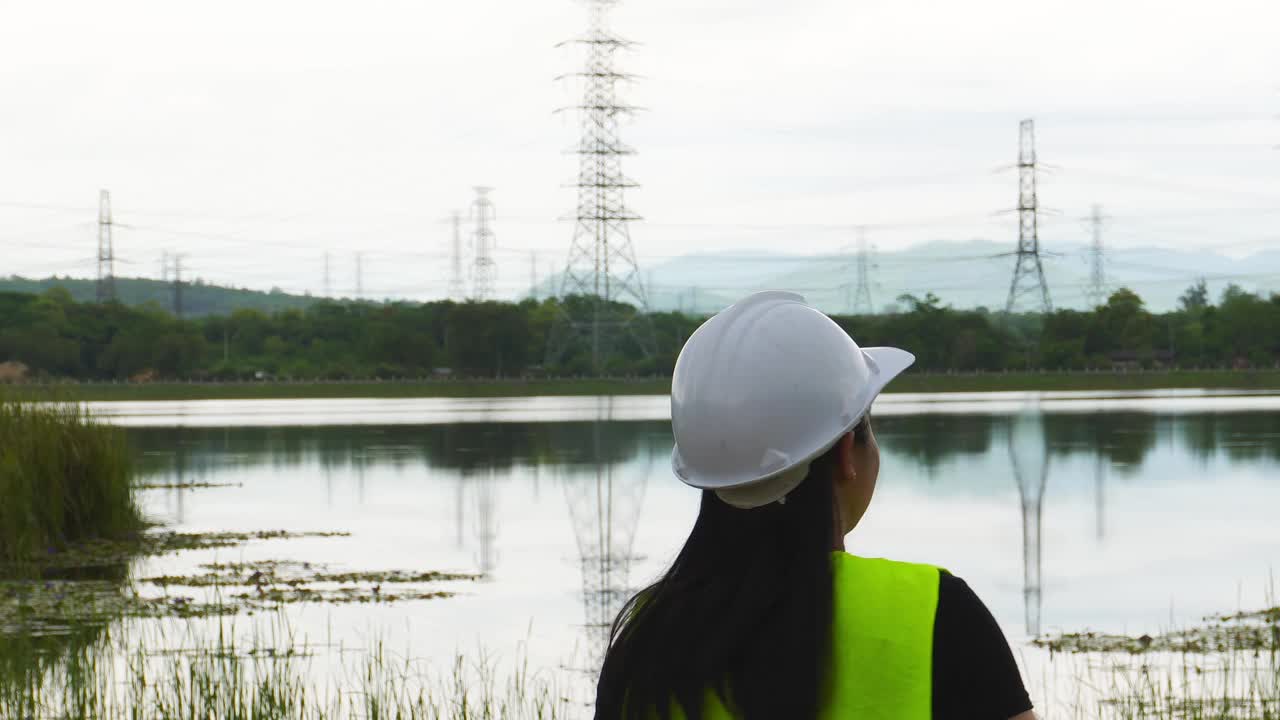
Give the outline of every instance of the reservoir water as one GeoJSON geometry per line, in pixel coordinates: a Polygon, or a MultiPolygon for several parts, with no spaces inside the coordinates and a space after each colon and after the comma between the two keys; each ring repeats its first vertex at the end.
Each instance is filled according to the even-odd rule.
{"type": "MultiPolygon", "coordinates": [[[[378,637],[403,655],[446,663],[457,653],[524,658],[530,666],[581,675],[581,694],[605,641],[606,626],[627,594],[656,577],[682,543],[696,512],[698,495],[675,480],[668,467],[672,443],[665,397],[488,399],[260,401],[97,404],[98,414],[126,427],[143,476],[146,511],[175,530],[346,531],[350,536],[255,542],[232,550],[200,550],[138,562],[134,576],[192,573],[211,561],[273,560],[321,564],[344,571],[406,570],[480,573],[481,581],[446,583],[455,597],[409,602],[287,605],[293,631],[329,645],[359,647],[378,637]]],[[[989,606],[1022,660],[1034,696],[1054,671],[1048,655],[1026,644],[1037,633],[1090,629],[1138,634],[1193,622],[1211,613],[1263,606],[1280,549],[1280,398],[1269,394],[1185,392],[885,395],[872,411],[883,462],[876,497],[864,521],[847,539],[851,553],[941,564],[968,581],[989,606]]]]}

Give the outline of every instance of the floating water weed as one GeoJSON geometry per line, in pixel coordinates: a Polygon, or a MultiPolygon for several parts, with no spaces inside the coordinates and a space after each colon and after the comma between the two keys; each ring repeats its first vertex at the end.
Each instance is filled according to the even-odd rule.
{"type": "Polygon", "coordinates": [[[1134,720],[1280,720],[1280,607],[1267,610],[1208,616],[1200,626],[1135,637],[1089,632],[1065,634],[1036,640],[1034,644],[1055,654],[1068,653],[1066,687],[1075,695],[1063,704],[1071,708],[1070,717],[1134,720]]]}

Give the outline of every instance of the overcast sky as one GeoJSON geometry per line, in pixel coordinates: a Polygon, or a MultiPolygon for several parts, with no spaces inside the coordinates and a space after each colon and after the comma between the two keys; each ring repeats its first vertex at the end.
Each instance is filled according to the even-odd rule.
{"type": "MultiPolygon", "coordinates": [[[[1280,3],[1270,0],[1170,1],[889,1],[629,0],[613,12],[614,28],[642,45],[619,59],[642,78],[626,95],[647,109],[625,127],[625,139],[640,152],[625,167],[640,184],[630,202],[646,219],[633,230],[637,251],[646,267],[688,251],[759,250],[812,253],[837,251],[864,224],[882,251],[931,240],[1016,239],[1013,217],[994,214],[1016,204],[1016,161],[1018,120],[1035,117],[1043,204],[1061,213],[1045,218],[1044,246],[1085,241],[1081,217],[1096,202],[1111,216],[1106,239],[1117,246],[1217,247],[1234,254],[1280,245],[1280,3]]],[[[366,251],[366,289],[378,296],[432,297],[445,291],[450,211],[465,210],[475,184],[491,185],[498,212],[499,286],[508,295],[528,287],[531,251],[544,274],[562,264],[572,226],[555,222],[572,207],[574,120],[551,111],[574,100],[572,87],[552,79],[581,63],[573,51],[554,44],[582,31],[586,10],[571,0],[288,2],[265,0],[68,2],[0,3],[0,275],[93,274],[97,190],[110,188],[117,221],[118,275],[158,275],[162,249],[185,253],[192,272],[218,282],[319,292],[324,252],[331,252],[335,289],[350,291],[354,252],[366,251]]]]}

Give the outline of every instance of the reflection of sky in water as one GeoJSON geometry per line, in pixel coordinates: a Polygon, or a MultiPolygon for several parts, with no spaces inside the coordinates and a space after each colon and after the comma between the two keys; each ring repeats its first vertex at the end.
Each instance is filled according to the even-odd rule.
{"type": "MultiPolygon", "coordinates": [[[[341,569],[490,570],[486,582],[457,584],[454,599],[380,606],[307,606],[290,609],[303,633],[357,645],[374,632],[424,658],[482,647],[506,654],[526,639],[533,664],[580,667],[597,654],[600,635],[582,631],[617,608],[623,588],[639,586],[662,570],[684,538],[696,512],[697,494],[676,482],[669,472],[670,430],[665,420],[619,422],[523,422],[329,427],[155,428],[129,430],[149,482],[192,482],[239,483],[239,487],[148,491],[147,508],[181,528],[199,530],[270,529],[351,531],[351,538],[257,542],[242,548],[149,561],[147,570],[180,571],[210,559],[289,559],[329,563],[341,569]]],[[[1203,413],[1181,406],[1165,415],[1120,405],[1104,413],[899,413],[882,404],[875,425],[883,453],[882,475],[872,510],[848,540],[851,552],[938,563],[966,579],[986,601],[1015,645],[1038,615],[1043,630],[1092,628],[1139,633],[1264,601],[1265,578],[1278,557],[1274,510],[1280,503],[1280,413],[1240,411],[1240,400],[1195,398],[1203,413]],[[1034,516],[1042,476],[1040,563],[1036,569],[1034,516]]]]}

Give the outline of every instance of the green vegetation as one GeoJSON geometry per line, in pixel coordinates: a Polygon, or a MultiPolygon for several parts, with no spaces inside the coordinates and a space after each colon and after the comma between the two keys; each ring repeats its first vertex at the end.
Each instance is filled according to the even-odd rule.
{"type": "Polygon", "coordinates": [[[459,656],[441,666],[396,656],[378,641],[368,650],[345,649],[340,655],[341,669],[329,683],[319,682],[311,666],[317,650],[295,635],[281,614],[268,629],[260,623],[244,634],[232,621],[221,620],[212,634],[169,631],[126,624],[77,645],[61,658],[49,659],[41,655],[42,644],[34,640],[0,643],[0,718],[98,720],[392,720],[485,720],[511,718],[552,720],[569,716],[569,704],[555,674],[532,673],[522,658],[505,668],[486,656],[472,662],[459,656]]]}
{"type": "Polygon", "coordinates": [[[909,372],[892,383],[886,391],[913,393],[1024,391],[1083,391],[1088,390],[1131,391],[1155,389],[1218,389],[1267,390],[1280,388],[1280,370],[1139,370],[1094,371],[1060,370],[993,372],[968,374],[926,373],[909,372]]]}
{"type": "Polygon", "coordinates": [[[1034,644],[1056,654],[1067,653],[1070,657],[1058,659],[1070,665],[1069,690],[1075,698],[1072,717],[1087,718],[1194,720],[1274,720],[1280,717],[1280,607],[1264,610],[1206,617],[1200,626],[1135,637],[1087,632],[1066,634],[1038,639],[1034,644]]]}
{"type": "MultiPolygon", "coordinates": [[[[182,285],[182,302],[185,316],[194,317],[229,314],[237,310],[244,309],[267,313],[306,308],[320,300],[309,295],[293,295],[276,288],[268,292],[207,284],[198,279],[182,285]]],[[[96,301],[97,291],[96,281],[92,278],[52,277],[38,279],[11,276],[0,280],[0,293],[17,293],[40,294],[56,288],[64,289],[75,302],[90,303],[96,301]]],[[[155,279],[115,277],[116,296],[122,304],[132,307],[171,308],[173,303],[173,284],[155,279]]]]}
{"type": "Polygon", "coordinates": [[[595,395],[648,395],[667,394],[670,389],[669,377],[638,378],[528,380],[513,378],[486,380],[401,381],[193,382],[103,383],[36,385],[14,388],[13,393],[32,399],[42,399],[52,390],[63,396],[85,401],[233,399],[350,398],[484,397],[595,395]]]}
{"type": "Polygon", "coordinates": [[[343,533],[324,532],[294,533],[279,531],[186,533],[151,530],[124,540],[99,540],[78,544],[60,552],[41,555],[15,563],[0,563],[0,645],[24,636],[71,637],[87,634],[121,618],[188,618],[232,615],[298,601],[338,603],[357,602],[392,602],[404,599],[432,599],[448,596],[439,590],[413,587],[415,583],[472,578],[438,573],[326,573],[319,567],[309,574],[294,573],[277,579],[270,562],[242,577],[227,572],[213,576],[223,582],[202,584],[209,574],[187,578],[174,577],[146,578],[140,585],[162,588],[163,595],[143,594],[129,580],[128,565],[135,559],[192,550],[238,547],[252,541],[318,537],[342,537],[343,533]],[[213,587],[212,596],[199,598],[167,593],[168,587],[213,587]],[[382,583],[400,584],[404,590],[381,593],[382,583]]]}
{"type": "Polygon", "coordinates": [[[1182,654],[1204,654],[1237,650],[1273,654],[1280,653],[1280,606],[1267,609],[1206,617],[1200,626],[1161,633],[1155,636],[1144,635],[1136,637],[1095,632],[1069,633],[1039,638],[1033,641],[1034,646],[1045,648],[1055,653],[1127,653],[1133,655],[1148,653],[1172,652],[1182,654]]]}
{"type": "Polygon", "coordinates": [[[97,540],[120,540],[136,535],[143,525],[130,485],[132,472],[131,455],[121,429],[95,422],[75,403],[32,404],[19,402],[0,393],[0,564],[29,562],[73,545],[97,540]]]}
{"type": "MultiPolygon", "coordinates": [[[[40,554],[21,560],[23,564],[61,574],[79,569],[124,564],[141,557],[163,555],[183,551],[237,547],[251,541],[284,539],[348,537],[347,533],[334,531],[316,532],[291,532],[280,530],[264,530],[248,532],[218,532],[184,533],[151,528],[148,532],[130,534],[125,539],[97,539],[78,543],[56,553],[40,554]]],[[[14,564],[0,563],[0,570],[11,568],[14,564]]]]}
{"type": "MultiPolygon", "coordinates": [[[[415,380],[379,381],[204,382],[86,383],[26,386],[12,391],[30,399],[44,399],[52,389],[61,395],[83,401],[145,401],[223,399],[501,397],[629,395],[664,395],[670,392],[669,377],[642,378],[519,379],[423,381],[415,380]]],[[[1126,391],[1173,388],[1267,390],[1280,388],[1280,370],[1171,370],[1127,371],[1064,371],[945,373],[910,372],[894,381],[886,391],[892,393],[1103,390],[1126,391]]]]}
{"type": "MultiPolygon", "coordinates": [[[[0,379],[153,380],[326,380],[431,378],[445,367],[452,378],[564,378],[593,374],[586,347],[571,353],[553,367],[544,367],[546,338],[562,308],[556,300],[509,303],[365,303],[318,301],[304,307],[270,312],[239,308],[230,314],[180,320],[154,305],[133,308],[117,303],[98,305],[77,302],[67,290],[55,287],[40,295],[0,292],[0,379]]],[[[934,295],[900,297],[903,312],[835,319],[864,345],[896,344],[917,354],[916,373],[1166,369],[1275,369],[1280,358],[1280,293],[1265,298],[1230,285],[1215,306],[1201,283],[1187,290],[1177,311],[1157,315],[1147,311],[1140,296],[1122,288],[1093,311],[1060,310],[1048,315],[1017,315],[944,307],[934,295]]],[[[604,363],[604,374],[614,377],[669,377],[681,345],[702,319],[677,313],[653,313],[646,317],[654,332],[656,353],[647,357],[634,342],[624,343],[604,363]]],[[[475,385],[430,385],[433,394],[485,392],[475,385]]],[[[983,381],[1004,388],[1004,381],[983,381]]]]}

